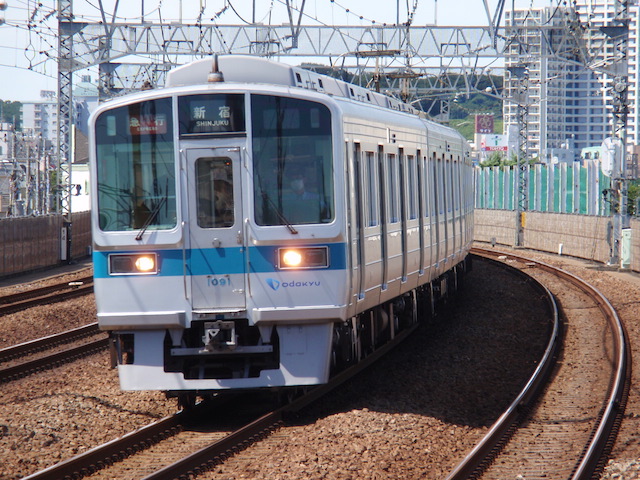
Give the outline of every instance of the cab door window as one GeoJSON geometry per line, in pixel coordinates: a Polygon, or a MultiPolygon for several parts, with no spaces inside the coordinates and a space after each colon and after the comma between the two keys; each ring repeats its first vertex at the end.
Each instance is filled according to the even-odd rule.
{"type": "Polygon", "coordinates": [[[233,176],[231,159],[224,157],[203,157],[196,160],[196,195],[197,223],[200,228],[229,228],[235,223],[234,216],[233,176]]]}

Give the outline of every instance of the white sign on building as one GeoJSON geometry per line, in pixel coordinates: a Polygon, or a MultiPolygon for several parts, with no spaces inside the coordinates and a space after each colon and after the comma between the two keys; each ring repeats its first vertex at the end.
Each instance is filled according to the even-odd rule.
{"type": "Polygon", "coordinates": [[[480,139],[479,145],[481,151],[486,151],[490,152],[497,151],[508,152],[508,141],[506,135],[498,134],[485,134],[483,135],[479,135],[480,139]]]}

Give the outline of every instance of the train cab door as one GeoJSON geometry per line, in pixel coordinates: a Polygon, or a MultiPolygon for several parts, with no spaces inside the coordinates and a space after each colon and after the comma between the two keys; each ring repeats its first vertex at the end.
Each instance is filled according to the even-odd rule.
{"type": "Polygon", "coordinates": [[[191,300],[194,311],[220,313],[237,311],[245,309],[245,250],[243,246],[242,223],[242,203],[240,175],[241,163],[241,149],[237,147],[225,148],[192,148],[186,150],[189,242],[185,245],[187,281],[191,281],[191,300]]]}

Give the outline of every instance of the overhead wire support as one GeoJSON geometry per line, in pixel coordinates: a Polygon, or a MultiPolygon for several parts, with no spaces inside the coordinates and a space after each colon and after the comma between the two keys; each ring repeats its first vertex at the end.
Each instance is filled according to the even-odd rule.
{"type": "Polygon", "coordinates": [[[523,64],[519,64],[507,68],[511,76],[514,80],[515,88],[515,101],[517,105],[516,116],[518,135],[517,166],[517,171],[515,175],[515,197],[516,228],[514,245],[518,247],[524,246],[524,235],[525,213],[528,209],[528,115],[529,103],[528,96],[529,72],[527,66],[523,64]]]}
{"type": "MultiPolygon", "coordinates": [[[[506,0],[499,0],[495,13],[491,14],[484,0],[490,25],[473,27],[461,26],[413,26],[418,1],[407,2],[407,22],[403,25],[387,25],[374,22],[370,25],[302,25],[304,1],[277,0],[286,7],[290,23],[277,25],[254,23],[243,25],[226,25],[217,23],[217,19],[227,8],[234,9],[230,1],[212,18],[213,24],[203,24],[200,17],[196,24],[170,24],[146,21],[149,13],[143,10],[140,23],[118,22],[116,15],[104,11],[106,2],[99,1],[102,22],[75,21],[71,8],[71,0],[59,0],[59,99],[61,103],[60,155],[63,173],[70,171],[70,122],[72,110],[71,74],[93,66],[99,66],[99,90],[103,100],[111,96],[137,90],[146,82],[159,87],[167,70],[178,64],[216,53],[253,54],[291,59],[329,60],[341,51],[344,69],[357,70],[361,75],[369,69],[379,78],[378,68],[403,74],[390,79],[389,90],[415,94],[432,95],[436,89],[439,94],[453,96],[460,82],[468,94],[475,84],[471,80],[479,75],[485,75],[511,42],[520,40],[508,38],[500,24],[506,0]],[[358,63],[363,45],[384,45],[384,50],[404,52],[389,58],[388,64],[372,66],[372,62],[358,63]],[[126,56],[132,59],[146,57],[144,62],[120,63],[126,56]],[[439,79],[448,81],[445,89],[434,84],[439,79]]],[[[69,189],[61,189],[61,210],[69,209],[69,189]]],[[[553,27],[542,24],[535,29],[550,31],[553,27]]]]}
{"type": "Polygon", "coordinates": [[[491,16],[490,12],[490,8],[488,4],[488,0],[483,0],[484,5],[488,20],[490,24],[491,32],[492,43],[494,48],[497,46],[499,29],[500,24],[506,0],[499,0],[493,17],[491,16]]]}
{"type": "Polygon", "coordinates": [[[62,235],[66,237],[66,245],[61,253],[61,259],[69,261],[71,257],[71,166],[73,161],[72,136],[72,111],[73,107],[72,94],[73,86],[72,77],[74,69],[74,36],[80,26],[73,22],[72,0],[58,0],[58,133],[57,138],[58,142],[58,168],[57,187],[56,191],[58,200],[57,208],[64,218],[65,226],[62,235]]]}
{"type": "Polygon", "coordinates": [[[78,24],[73,22],[73,5],[72,0],[58,0],[58,149],[58,173],[56,189],[57,197],[57,211],[64,217],[64,224],[61,243],[62,247],[61,260],[71,261],[71,165],[73,161],[72,134],[71,136],[73,109],[73,74],[74,66],[73,37],[77,32],[78,24]]]}
{"type": "Polygon", "coordinates": [[[627,161],[627,136],[629,76],[628,67],[629,14],[627,0],[615,0],[615,14],[612,25],[603,26],[600,30],[609,37],[614,47],[614,63],[612,71],[613,120],[612,131],[613,140],[620,146],[621,153],[614,156],[614,167],[612,171],[612,190],[615,197],[613,213],[611,252],[609,264],[618,266],[622,268],[629,268],[628,261],[623,254],[623,240],[624,230],[629,228],[630,222],[627,205],[628,182],[627,161]]]}

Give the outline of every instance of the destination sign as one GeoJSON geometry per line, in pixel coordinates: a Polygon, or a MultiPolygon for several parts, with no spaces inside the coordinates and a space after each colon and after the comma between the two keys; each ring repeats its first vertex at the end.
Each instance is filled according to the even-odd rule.
{"type": "Polygon", "coordinates": [[[179,97],[180,135],[196,135],[241,132],[245,132],[244,103],[244,96],[240,94],[203,94],[179,97]]]}

